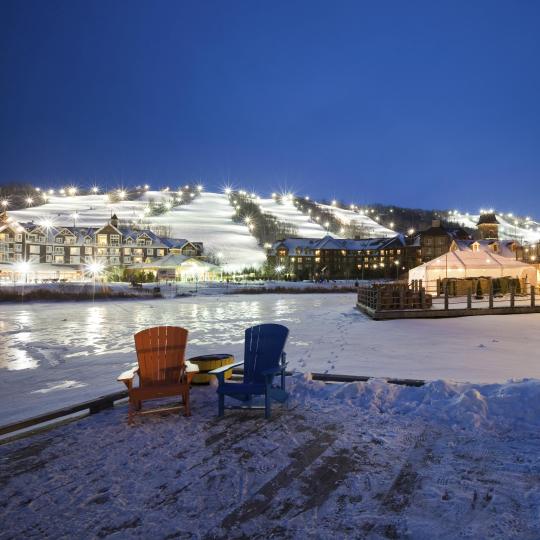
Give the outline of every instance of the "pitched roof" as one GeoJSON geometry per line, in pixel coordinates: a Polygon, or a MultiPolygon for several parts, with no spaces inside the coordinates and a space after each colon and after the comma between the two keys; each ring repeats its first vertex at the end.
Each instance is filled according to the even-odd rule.
{"type": "Polygon", "coordinates": [[[499,223],[496,217],[495,213],[484,213],[482,214],[481,214],[477,224],[479,225],[482,224],[499,224],[499,223]]]}

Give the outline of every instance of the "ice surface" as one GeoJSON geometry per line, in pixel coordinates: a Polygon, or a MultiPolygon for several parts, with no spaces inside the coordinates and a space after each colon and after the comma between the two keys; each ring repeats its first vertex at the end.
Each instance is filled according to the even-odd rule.
{"type": "Polygon", "coordinates": [[[115,377],[135,364],[133,334],[146,327],[163,324],[184,326],[189,329],[188,356],[227,351],[242,358],[244,328],[264,322],[278,322],[290,327],[288,357],[290,369],[381,377],[424,379],[442,379],[481,383],[500,383],[512,378],[540,377],[538,354],[540,349],[539,314],[471,317],[440,320],[413,320],[373,321],[355,310],[355,294],[265,294],[261,295],[223,295],[157,300],[5,304],[0,306],[0,424],[30,416],[122,389],[115,377]]]}

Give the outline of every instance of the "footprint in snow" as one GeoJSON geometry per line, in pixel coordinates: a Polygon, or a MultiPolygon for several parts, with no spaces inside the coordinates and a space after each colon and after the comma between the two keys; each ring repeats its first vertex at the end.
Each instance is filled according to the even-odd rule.
{"type": "Polygon", "coordinates": [[[479,348],[485,348],[487,347],[483,344],[479,344],[478,347],[479,348]]]}

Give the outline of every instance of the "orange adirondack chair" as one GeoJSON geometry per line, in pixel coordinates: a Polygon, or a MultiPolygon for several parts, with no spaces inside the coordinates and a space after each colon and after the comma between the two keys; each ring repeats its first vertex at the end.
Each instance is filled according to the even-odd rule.
{"type": "Polygon", "coordinates": [[[198,368],[195,364],[186,363],[184,357],[187,343],[188,331],[182,327],[160,326],[138,332],[134,336],[139,367],[122,373],[117,380],[123,382],[128,388],[131,418],[134,411],[140,411],[142,401],[177,395],[181,396],[185,411],[185,416],[190,416],[190,386],[192,377],[198,372],[198,368]],[[135,374],[139,375],[139,387],[133,387],[133,381],[135,374]]]}

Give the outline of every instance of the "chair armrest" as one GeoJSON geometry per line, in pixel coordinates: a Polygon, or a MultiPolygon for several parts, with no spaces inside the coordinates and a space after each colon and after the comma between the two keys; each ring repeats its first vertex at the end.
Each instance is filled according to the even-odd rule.
{"type": "Polygon", "coordinates": [[[217,375],[225,372],[231,369],[239,366],[244,364],[243,360],[238,362],[235,362],[231,364],[217,368],[213,370],[208,372],[208,374],[213,375],[217,375]]]}
{"type": "Polygon", "coordinates": [[[118,376],[117,381],[123,382],[127,381],[131,381],[134,377],[135,375],[139,373],[139,368],[137,367],[132,368],[132,369],[125,371],[118,376]]]}

